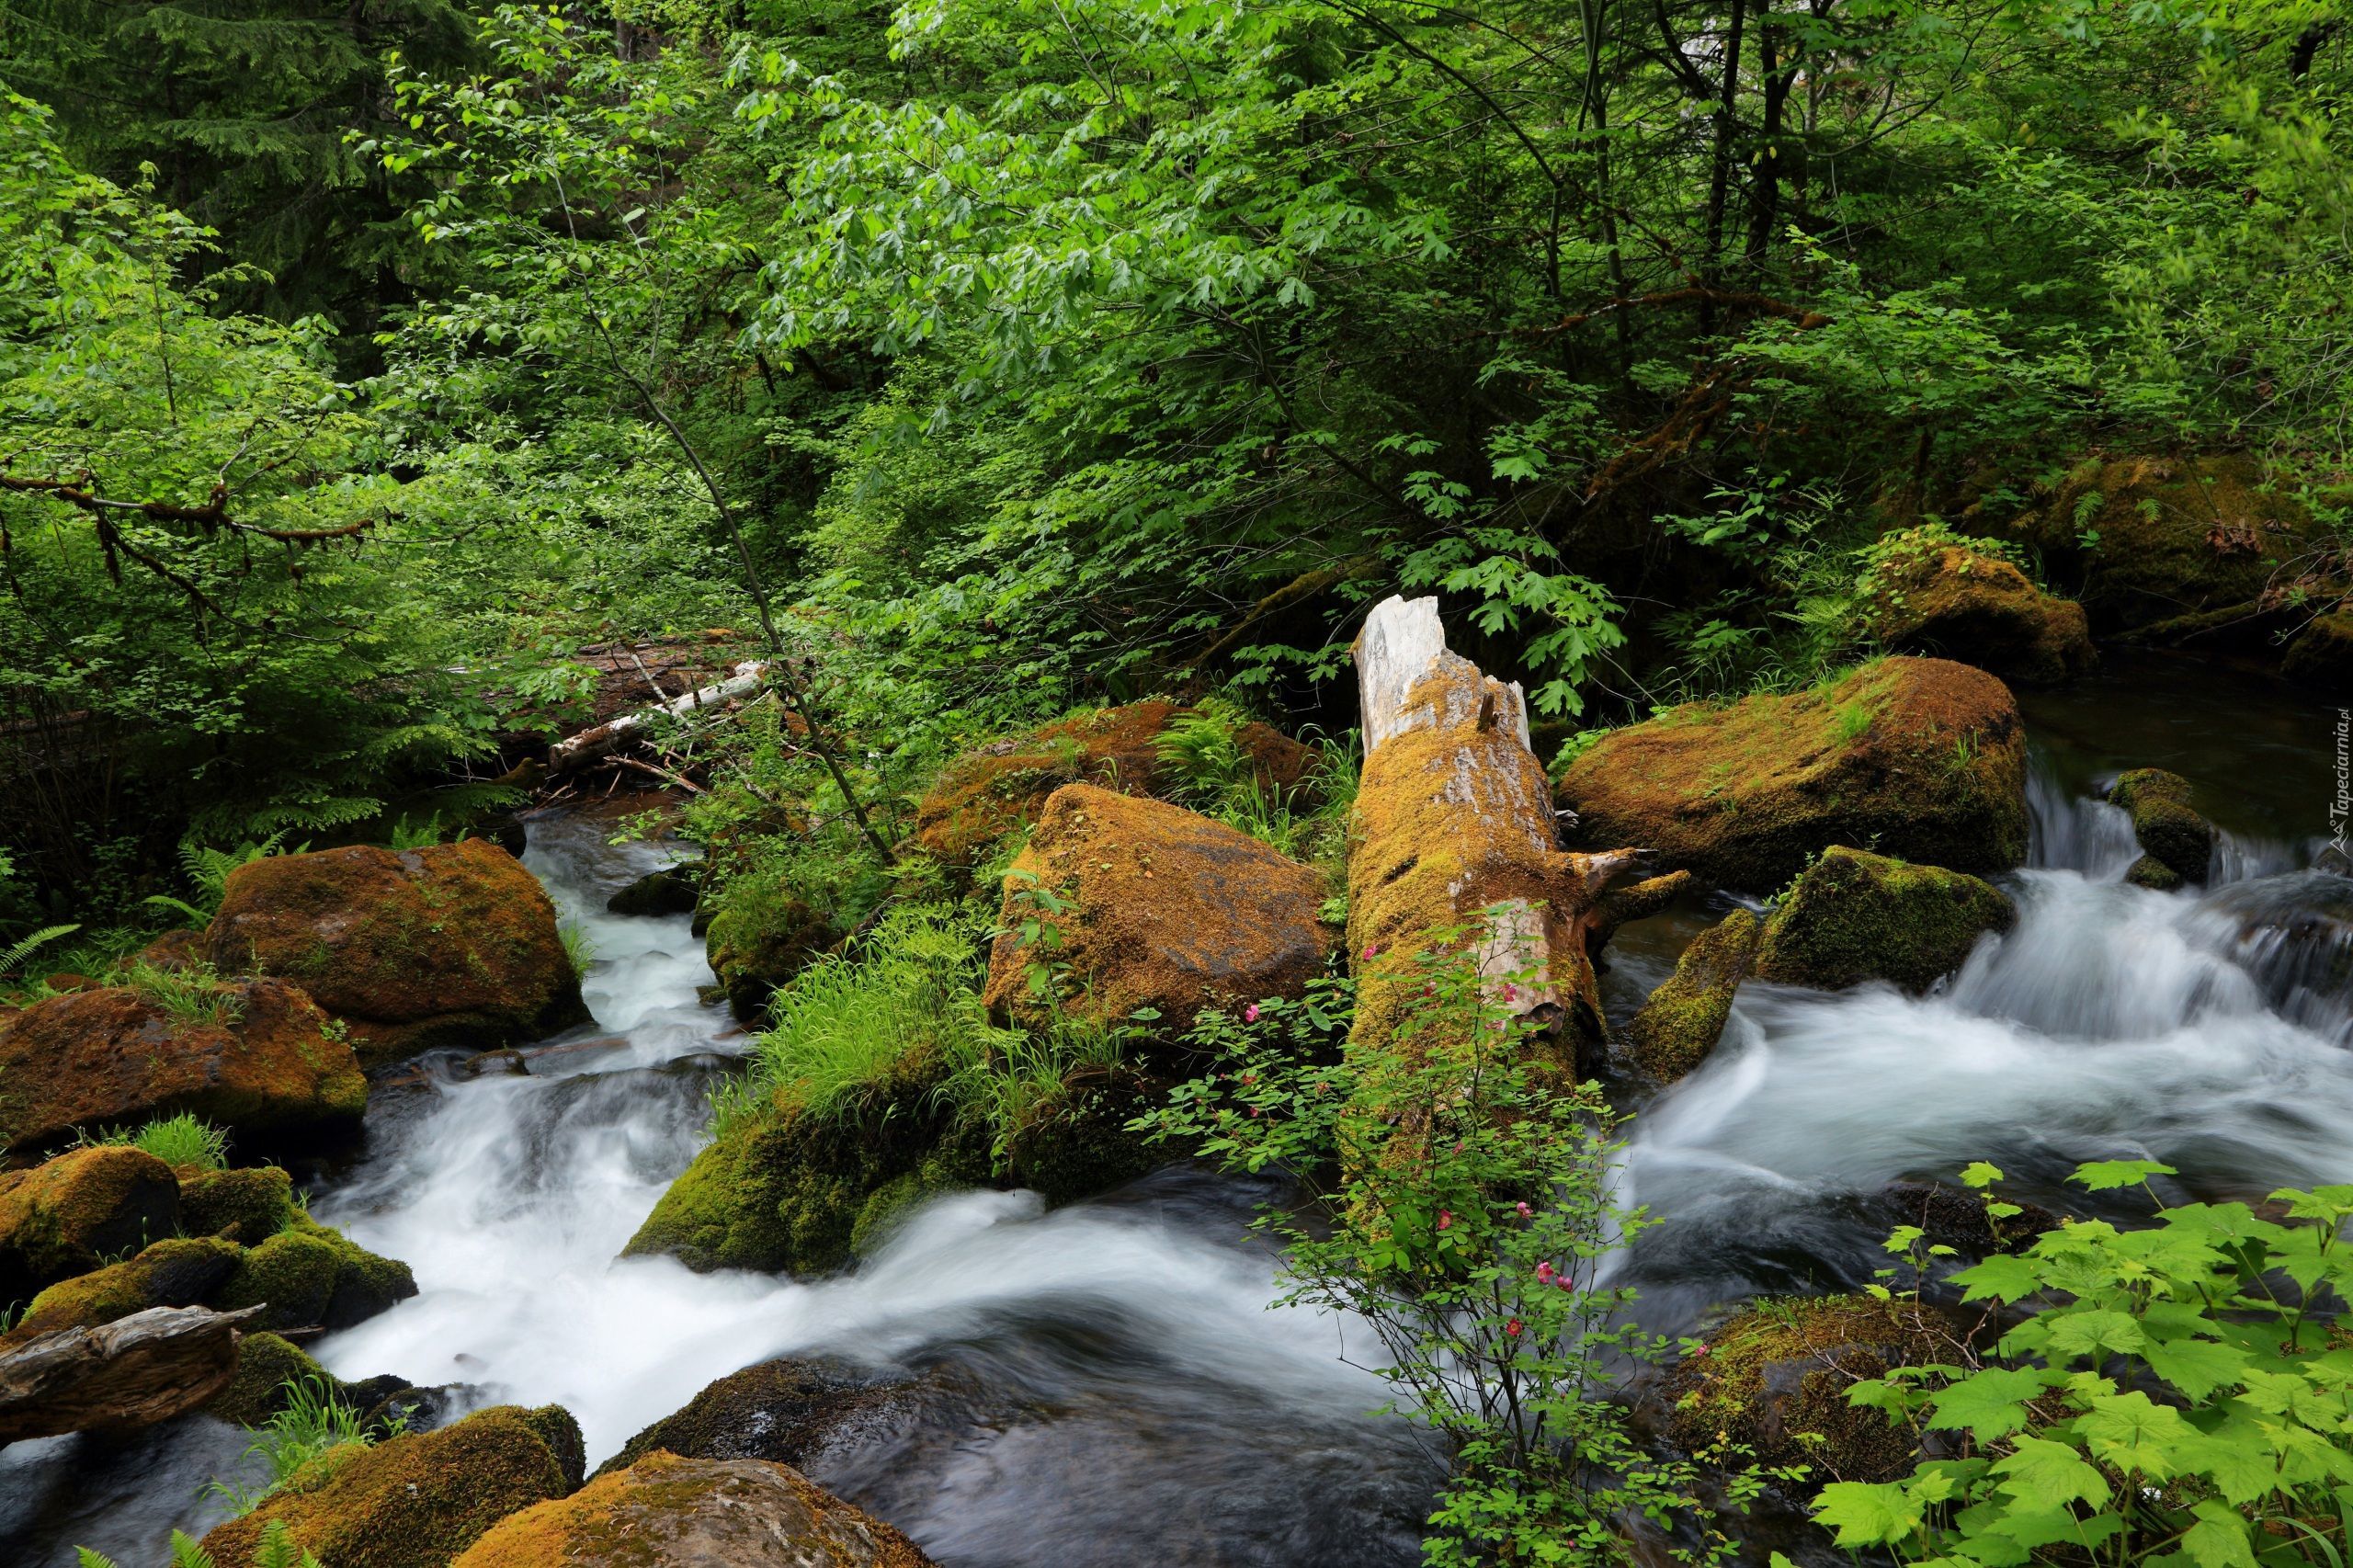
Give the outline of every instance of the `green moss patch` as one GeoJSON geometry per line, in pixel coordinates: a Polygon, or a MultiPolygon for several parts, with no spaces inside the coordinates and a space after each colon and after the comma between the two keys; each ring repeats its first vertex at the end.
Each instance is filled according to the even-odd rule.
{"type": "Polygon", "coordinates": [[[1961,965],[1983,934],[2008,930],[2016,921],[2016,908],[2007,896],[1975,877],[1931,866],[1918,866],[1843,846],[1833,846],[1800,877],[1764,926],[1753,971],[1760,980],[1835,991],[1875,979],[1889,981],[1908,991],[1923,992],[1961,965]]]}

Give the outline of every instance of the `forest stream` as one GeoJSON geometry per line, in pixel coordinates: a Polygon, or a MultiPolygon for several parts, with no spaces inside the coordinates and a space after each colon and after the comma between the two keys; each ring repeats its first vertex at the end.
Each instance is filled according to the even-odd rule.
{"type": "MultiPolygon", "coordinates": [[[[522,1053],[523,1071],[466,1076],[451,1052],[378,1084],[360,1153],[316,1180],[311,1210],[366,1247],[413,1265],[420,1295],[310,1347],[335,1374],[462,1385],[460,1404],[562,1403],[579,1418],[592,1467],[715,1378],[779,1355],[818,1355],[933,1375],[922,1422],[834,1447],[812,1477],[902,1528],[950,1568],[1191,1563],[1370,1567],[1413,1562],[1438,1468],[1404,1423],[1370,1414],[1382,1397],[1368,1335],[1302,1309],[1271,1310],[1276,1262],[1242,1223],[1267,1190],[1183,1168],[1050,1213],[1029,1193],[972,1192],[933,1201],[851,1274],[811,1283],[615,1256],[704,1138],[705,1093],[748,1045],[723,1010],[697,1000],[710,976],[686,918],[609,915],[605,898],[672,852],[606,842],[606,823],[553,813],[532,823],[526,863],[595,943],[585,992],[596,1020],[522,1053]]],[[[2006,879],[2022,918],[1925,998],[1875,984],[1836,994],[1748,984],[1722,1047],[1704,1068],[1641,1108],[1622,1166],[1624,1190],[1660,1220],[1623,1260],[1651,1327],[1686,1333],[1745,1296],[1857,1288],[1885,1262],[1879,1244],[1898,1214],[1886,1188],[1990,1159],[2044,1199],[2079,1161],[2148,1157],[2177,1165],[2177,1197],[2249,1197],[2353,1171],[2353,1010],[2304,983],[2331,955],[2285,945],[2269,921],[2290,909],[2346,909],[2347,883],[2312,869],[2332,789],[2324,711],[2232,673],[2112,661],[2108,673],[2063,694],[2031,699],[2033,846],[2029,866],[2006,879]],[[2096,799],[2106,778],[2141,764],[2176,768],[2200,786],[2223,835],[2210,889],[2161,894],[2121,881],[2136,850],[2122,812],[2096,799]]],[[[75,1435],[0,1452],[0,1560],[47,1568],[85,1543],[130,1562],[157,1562],[171,1527],[200,1531],[227,1510],[203,1485],[239,1473],[242,1431],[196,1416],[120,1441],[75,1435]]],[[[1605,990],[1613,1011],[1636,1006],[1712,912],[1699,907],[1646,920],[1619,935],[1605,990]]]]}

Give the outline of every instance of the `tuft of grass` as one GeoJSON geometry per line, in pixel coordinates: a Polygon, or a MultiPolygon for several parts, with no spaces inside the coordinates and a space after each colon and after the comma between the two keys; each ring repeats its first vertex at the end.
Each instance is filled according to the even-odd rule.
{"type": "Polygon", "coordinates": [[[585,978],[597,956],[593,939],[583,926],[574,921],[566,920],[559,923],[559,937],[575,979],[585,978]]]}
{"type": "Polygon", "coordinates": [[[177,1169],[220,1170],[225,1168],[229,1133],[185,1111],[169,1119],[152,1120],[135,1131],[121,1127],[78,1134],[75,1146],[128,1146],[139,1148],[177,1169]]]}
{"type": "Polygon", "coordinates": [[[135,960],[117,976],[117,983],[131,990],[182,1028],[227,1028],[244,1017],[244,998],[241,990],[225,983],[210,966],[198,963],[167,970],[141,960],[135,960]]]}
{"type": "Polygon", "coordinates": [[[979,1117],[991,1131],[994,1155],[1002,1163],[1014,1135],[1037,1108],[1059,1097],[1072,1076],[1118,1067],[1125,1059],[1134,1029],[1062,1016],[1037,1031],[994,1030],[990,1039],[964,1035],[952,1043],[954,1069],[935,1093],[959,1108],[979,1117]]]}
{"type": "Polygon", "coordinates": [[[398,1435],[405,1422],[396,1419],[389,1427],[370,1426],[358,1409],[339,1399],[332,1386],[314,1373],[283,1382],[286,1398],[283,1407],[264,1425],[247,1428],[252,1437],[244,1455],[261,1460],[268,1472],[267,1480],[255,1491],[215,1480],[210,1491],[227,1500],[237,1517],[247,1513],[304,1468],[321,1460],[324,1468],[343,1463],[383,1437],[398,1435]]]}

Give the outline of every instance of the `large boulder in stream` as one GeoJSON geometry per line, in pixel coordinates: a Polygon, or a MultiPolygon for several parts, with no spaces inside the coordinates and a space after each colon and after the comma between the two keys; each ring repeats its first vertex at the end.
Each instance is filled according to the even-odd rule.
{"type": "Polygon", "coordinates": [[[1758,695],[1727,705],[1691,704],[1604,736],[1570,765],[1557,788],[1558,803],[1575,818],[1564,825],[1579,846],[1642,846],[1664,866],[1686,868],[1719,886],[1770,894],[1834,844],[1860,844],[1917,862],[1978,873],[2006,870],[2023,862],[2027,846],[2024,732],[2016,701],[2004,683],[1986,672],[1946,660],[1898,656],[1870,662],[1834,683],[1787,695],[1758,695]]]}
{"type": "MultiPolygon", "coordinates": [[[[253,1568],[264,1528],[282,1520],[289,1541],[336,1568],[446,1568],[503,1518],[533,1506],[566,1496],[580,1484],[581,1435],[570,1413],[552,1405],[531,1410],[496,1405],[435,1431],[396,1436],[369,1448],[344,1447],[313,1459],[250,1512],[214,1528],[201,1542],[218,1568],[253,1568]]],[[[535,1562],[541,1568],[565,1560],[552,1553],[535,1562]]]]}
{"type": "Polygon", "coordinates": [[[561,937],[553,905],[537,881],[505,850],[482,839],[397,851],[365,845],[256,859],[231,872],[222,903],[204,936],[207,957],[222,971],[265,973],[294,982],[345,1025],[363,1063],[375,1066],[442,1043],[488,1048],[537,1038],[587,1019],[578,978],[561,937]]]}
{"type": "Polygon", "coordinates": [[[2006,895],[1977,878],[1938,867],[1915,865],[1844,846],[1833,846],[1802,874],[1765,923],[1751,972],[1759,980],[1832,992],[1880,979],[1916,994],[1957,970],[1985,933],[2008,931],[2017,920],[2016,906],[2006,895]]]}
{"type": "Polygon", "coordinates": [[[2195,809],[2192,786],[2184,777],[2163,769],[2143,768],[2124,772],[2110,788],[2107,800],[2129,812],[2142,856],[2127,871],[2127,881],[2159,892],[2206,882],[2217,835],[2214,827],[2195,809]]]}
{"type": "Polygon", "coordinates": [[[598,1476],[625,1470],[657,1451],[692,1459],[766,1460],[801,1467],[867,1437],[888,1437],[914,1426],[934,1407],[958,1393],[949,1374],[935,1373],[920,1378],[825,1360],[786,1358],[757,1364],[711,1382],[683,1408],[638,1433],[597,1471],[598,1476]]]}
{"type": "Polygon", "coordinates": [[[1626,1027],[1626,1042],[1630,1055],[1643,1071],[1665,1082],[1679,1079],[1697,1068],[1714,1050],[1727,1023],[1738,986],[1750,971],[1762,934],[1763,922],[1752,910],[1735,909],[1716,926],[1696,937],[1681,955],[1672,977],[1658,986],[1626,1027]]]}
{"type": "Polygon", "coordinates": [[[1859,585],[1868,629],[1892,651],[1940,655],[1985,669],[2010,681],[2029,685],[2058,685],[2097,663],[2084,610],[2076,603],[2044,593],[2017,564],[1966,543],[1915,529],[1882,542],[1877,565],[1859,585]]]}
{"type": "Polygon", "coordinates": [[[179,1184],[171,1167],[152,1154],[128,1146],[97,1146],[69,1151],[31,1170],[0,1175],[0,1307],[27,1301],[45,1285],[99,1267],[108,1257],[118,1256],[173,1233],[180,1224],[179,1184]]]}
{"type": "Polygon", "coordinates": [[[1158,1015],[1156,1032],[1179,1034],[1204,1006],[1237,1007],[1263,997],[1301,995],[1336,948],[1339,933],[1320,919],[1328,890],[1321,874],[1227,824],[1173,805],[1080,783],[1055,790],[1005,881],[999,936],[993,949],[984,1000],[992,1010],[1025,1022],[1041,1022],[1059,1010],[1108,1022],[1147,1008],[1158,1015]]]}
{"type": "Polygon", "coordinates": [[[572,1497],[538,1506],[498,1523],[452,1564],[453,1568],[932,1568],[931,1561],[907,1537],[782,1465],[756,1460],[697,1460],[656,1452],[625,1470],[605,1474],[572,1497]]]}
{"type": "MultiPolygon", "coordinates": [[[[1155,698],[1119,707],[1079,713],[967,753],[945,769],[918,805],[915,836],[916,845],[945,864],[968,868],[1006,834],[1037,820],[1052,793],[1068,783],[1085,782],[1130,794],[1166,794],[1181,781],[1181,770],[1171,767],[1162,744],[1173,727],[1194,716],[1197,710],[1155,698]]],[[[1300,788],[1315,766],[1315,753],[1261,722],[1233,725],[1231,740],[1247,771],[1268,794],[1286,794],[1300,788]]]]}
{"type": "Polygon", "coordinates": [[[370,1253],[333,1230],[300,1215],[260,1244],[243,1252],[236,1266],[211,1300],[224,1309],[263,1308],[257,1327],[279,1331],[320,1327],[335,1330],[352,1326],[418,1294],[413,1273],[406,1264],[370,1253]]]}
{"type": "Polygon", "coordinates": [[[168,982],[168,989],[105,988],[52,998],[0,1021],[0,1142],[14,1151],[56,1145],[77,1130],[136,1123],[187,1112],[239,1132],[274,1140],[307,1139],[356,1128],[366,1108],[367,1085],[351,1044],[301,990],[277,978],[222,983],[193,975],[168,982]]]}

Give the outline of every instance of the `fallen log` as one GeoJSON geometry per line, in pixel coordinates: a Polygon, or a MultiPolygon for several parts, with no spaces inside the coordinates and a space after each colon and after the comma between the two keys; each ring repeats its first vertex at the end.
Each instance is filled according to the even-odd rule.
{"type": "Polygon", "coordinates": [[[556,776],[635,743],[664,722],[683,719],[703,709],[720,706],[759,689],[768,666],[763,660],[738,664],[730,678],[692,690],[680,697],[620,717],[571,736],[550,747],[546,771],[556,776]]]}
{"type": "Polygon", "coordinates": [[[149,1426],[193,1409],[227,1386],[236,1369],[239,1325],[265,1310],[258,1306],[224,1313],[199,1307],[155,1307],[94,1328],[74,1328],[34,1337],[0,1357],[0,1443],[85,1430],[119,1431],[149,1426]]]}
{"type": "Polygon", "coordinates": [[[1643,864],[1641,849],[1572,854],[1559,848],[1550,781],[1531,749],[1525,698],[1518,685],[1496,680],[1447,648],[1435,598],[1392,597],[1374,608],[1355,645],[1366,756],[1350,824],[1349,937],[1358,973],[1355,1040],[1380,1040],[1395,1034],[1423,982],[1417,960],[1486,910],[1495,911],[1477,938],[1475,961],[1490,1004],[1538,1026],[1533,1037],[1564,1071],[1577,1072],[1597,1058],[1605,1029],[1592,952],[1612,915],[1601,897],[1614,880],[1643,864]]]}

